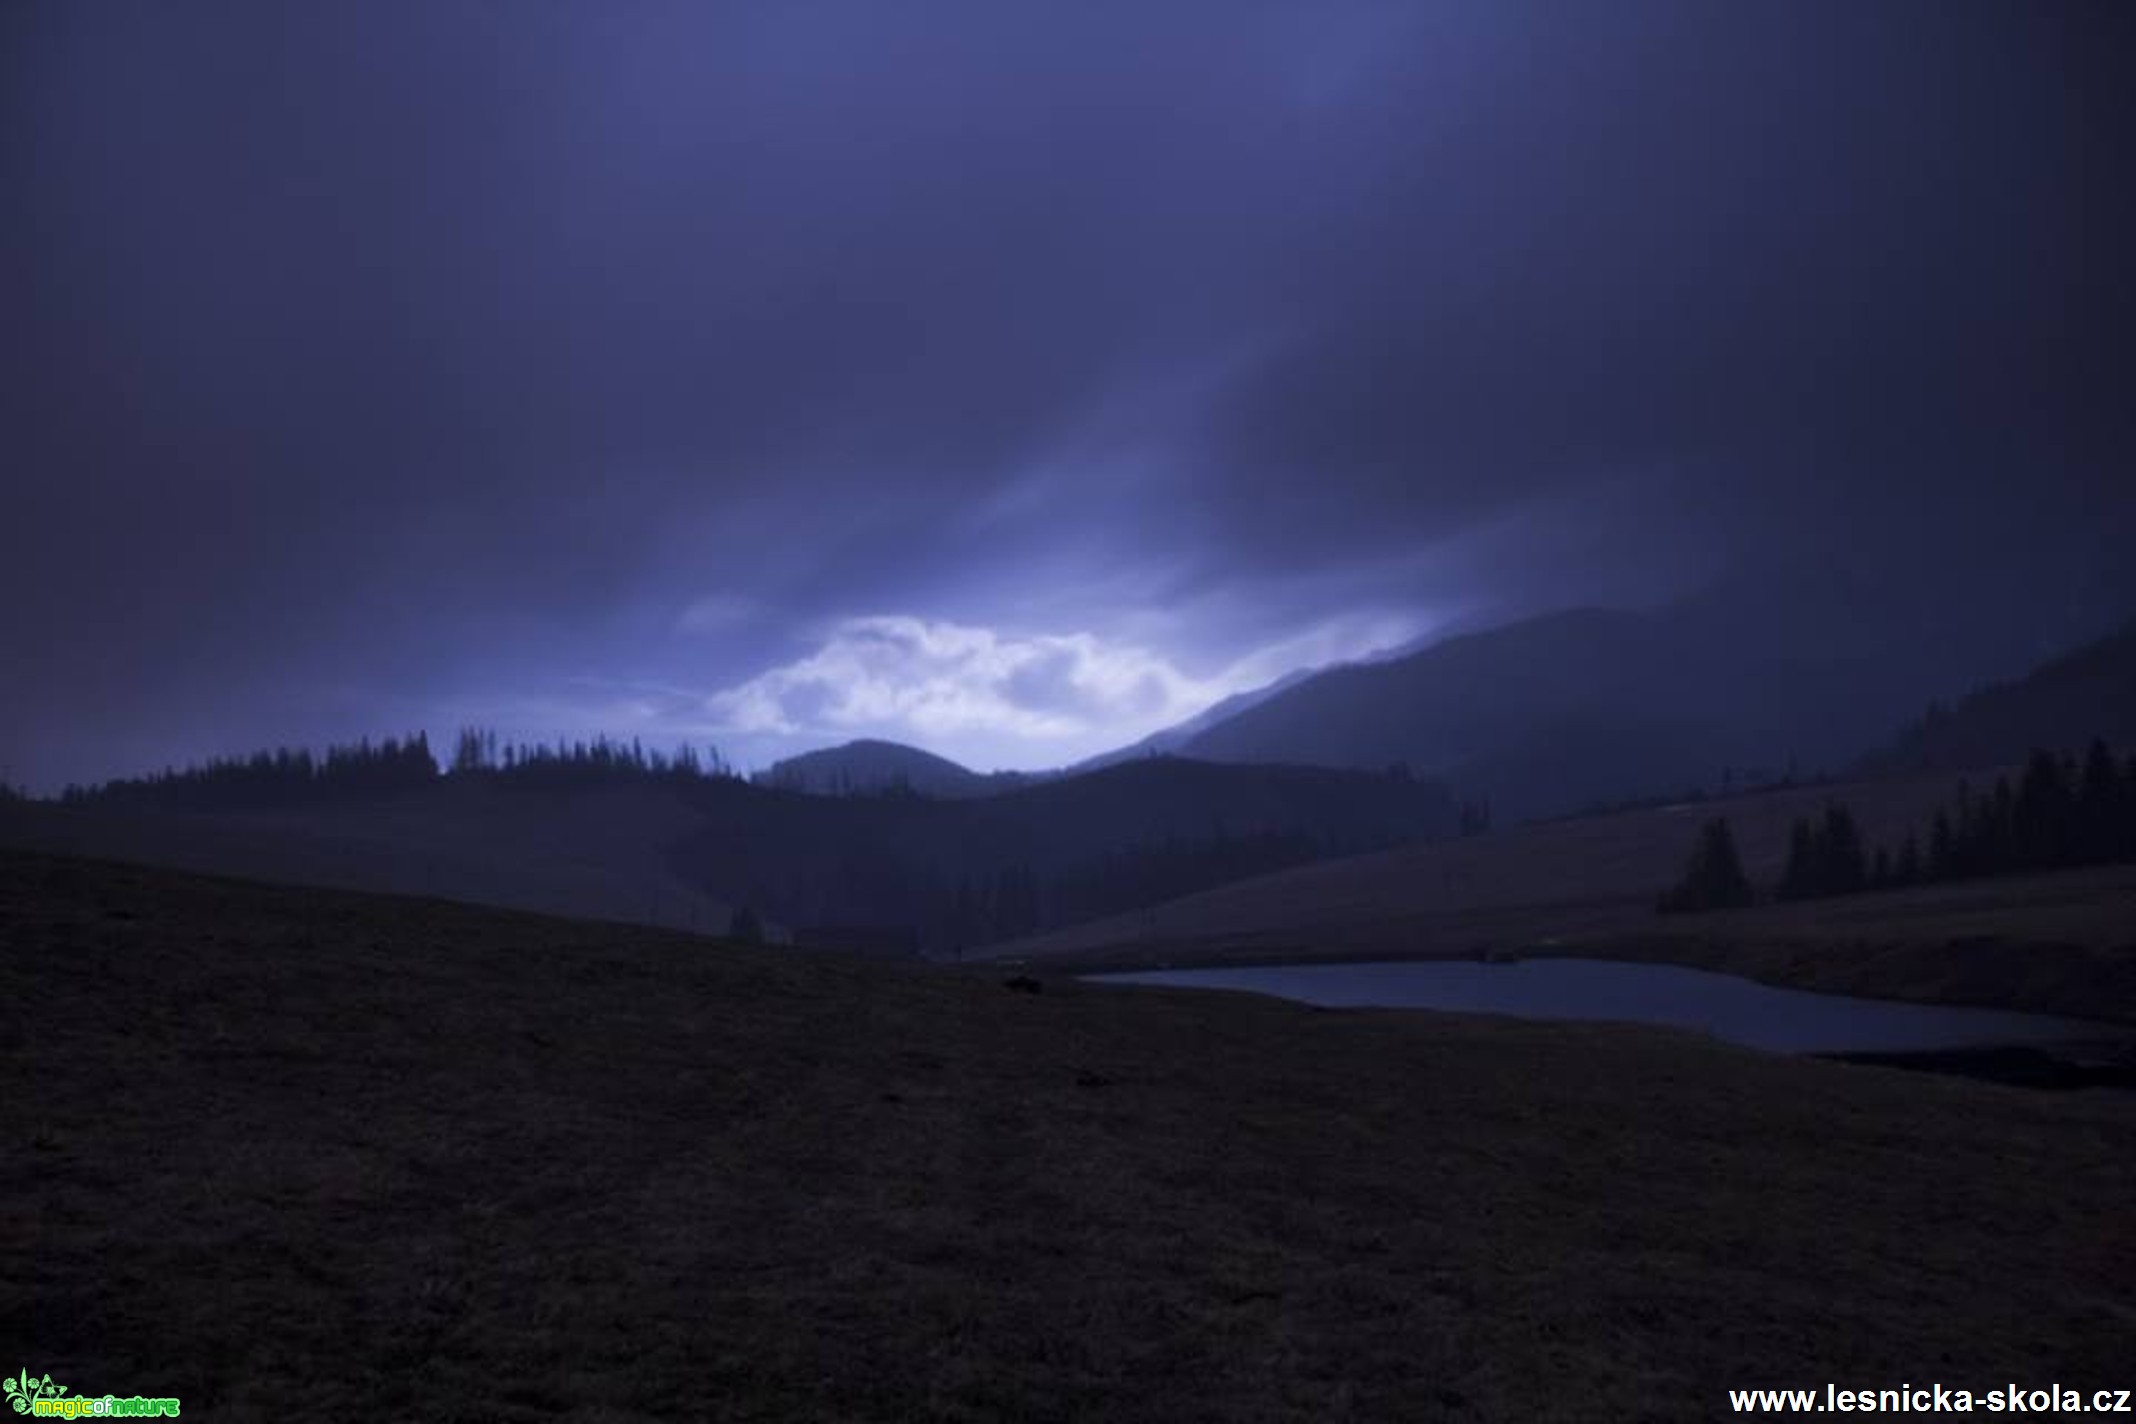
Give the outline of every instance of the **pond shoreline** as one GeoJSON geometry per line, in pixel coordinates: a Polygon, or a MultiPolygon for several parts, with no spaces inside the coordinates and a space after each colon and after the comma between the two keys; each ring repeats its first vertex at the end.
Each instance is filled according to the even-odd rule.
{"type": "Polygon", "coordinates": [[[2136,1034],[2125,1034],[2121,1025],[2085,1017],[1813,991],[1687,965],[1552,955],[1533,959],[1304,961],[1225,967],[1201,965],[1084,975],[1093,984],[1223,990],[1261,994],[1326,1009],[1425,1010],[1549,1022],[1622,1022],[1700,1032],[1743,1047],[1793,1054],[1898,1056],[1968,1054],[2010,1047],[2109,1061],[2136,1054],[2136,1034]]]}
{"type": "Polygon", "coordinates": [[[2136,1029],[2136,946],[2114,950],[2004,936],[1963,936],[1944,941],[1732,939],[1714,933],[1663,932],[1579,935],[1467,947],[1330,944],[1236,936],[1207,941],[1164,939],[1094,950],[964,961],[971,967],[1020,967],[1075,976],[1157,970],[1232,969],[1294,964],[1513,962],[1570,958],[1675,966],[1722,973],[1774,987],[1896,1002],[2055,1015],[2136,1029]]]}
{"type": "MultiPolygon", "coordinates": [[[[1510,846],[1501,848],[1506,876],[1484,882],[1480,867],[1454,885],[1475,883],[1464,898],[1440,885],[1453,847],[1426,847],[1404,857],[1363,858],[1245,882],[1155,908],[993,947],[984,956],[1076,971],[1304,961],[1445,960],[1565,956],[1677,964],[1725,972],[1779,986],[1879,998],[2058,1014],[2136,1026],[2136,866],[2055,872],[1694,914],[1657,916],[1650,891],[1550,894],[1533,880],[1515,878],[1510,846]]],[[[1463,854],[1482,855],[1482,841],[1463,854]]]]}
{"type": "Polygon", "coordinates": [[[2047,1092],[2092,1089],[2136,1090],[2136,1038],[2124,1043],[2095,1046],[2105,1056],[2097,1057],[2073,1044],[2059,1050],[2022,1046],[1901,1053],[1831,1053],[1810,1055],[1827,1061],[1947,1075],[2047,1092]]]}

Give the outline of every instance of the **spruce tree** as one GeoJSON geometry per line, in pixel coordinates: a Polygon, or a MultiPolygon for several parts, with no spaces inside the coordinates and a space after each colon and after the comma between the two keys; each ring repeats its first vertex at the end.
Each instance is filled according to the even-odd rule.
{"type": "Polygon", "coordinates": [[[2062,761],[2049,751],[2036,749],[2029,759],[2012,807],[2010,857],[2010,868],[2035,869],[2067,863],[2074,798],[2062,761]]]}
{"type": "Polygon", "coordinates": [[[2116,859],[2136,859],[2136,753],[2132,753],[2128,758],[2114,817],[2117,828],[2114,838],[2114,855],[2116,859]]]}
{"type": "Polygon", "coordinates": [[[1941,881],[1955,878],[1959,872],[1955,836],[1950,816],[1940,808],[1934,815],[1931,829],[1927,873],[1930,880],[1941,881]]]}
{"type": "Polygon", "coordinates": [[[2120,789],[2113,758],[2104,741],[2095,739],[2089,747],[2077,787],[2077,824],[2073,838],[2080,863],[2097,863],[2115,858],[2117,853],[2120,789]]]}
{"type": "Polygon", "coordinates": [[[1850,810],[1836,802],[1827,808],[1817,849],[1818,885],[1817,894],[1842,895],[1860,891],[1867,878],[1867,865],[1859,831],[1850,810]]]}
{"type": "Polygon", "coordinates": [[[1809,822],[1799,817],[1791,826],[1789,854],[1778,889],[1779,899],[1790,900],[1806,898],[1818,893],[1816,878],[1817,841],[1809,822]]]}
{"type": "Polygon", "coordinates": [[[1727,819],[1719,817],[1703,826],[1679,884],[1660,898],[1656,908],[1665,913],[1748,907],[1752,902],[1753,891],[1742,867],[1727,819]]]}
{"type": "Polygon", "coordinates": [[[1924,874],[1919,839],[1910,831],[1903,841],[1893,869],[1893,883],[1898,886],[1909,886],[1919,882],[1924,874]]]}

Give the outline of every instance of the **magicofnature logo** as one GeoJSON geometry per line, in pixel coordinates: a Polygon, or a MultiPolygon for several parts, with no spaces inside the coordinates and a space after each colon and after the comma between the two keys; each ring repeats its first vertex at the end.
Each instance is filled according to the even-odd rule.
{"type": "Polygon", "coordinates": [[[30,1376],[25,1368],[15,1377],[0,1380],[0,1397],[5,1397],[15,1413],[66,1419],[120,1417],[177,1417],[182,1405],[177,1398],[120,1397],[112,1395],[97,1397],[69,1396],[65,1386],[55,1384],[49,1375],[39,1378],[30,1376]]]}

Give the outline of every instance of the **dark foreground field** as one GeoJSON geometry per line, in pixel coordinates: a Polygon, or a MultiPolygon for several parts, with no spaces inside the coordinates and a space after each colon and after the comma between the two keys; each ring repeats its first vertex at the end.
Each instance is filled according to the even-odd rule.
{"type": "Polygon", "coordinates": [[[2136,1386],[2136,1094],[2044,1094],[1899,1071],[1771,1058],[1665,1032],[1311,1010],[1258,999],[1045,983],[1024,993],[992,973],[909,970],[732,948],[676,934],[25,856],[0,856],[0,1213],[0,1358],[87,1392],[179,1396],[187,1417],[499,1419],[1714,1419],[1729,1385],[2136,1386]]]}

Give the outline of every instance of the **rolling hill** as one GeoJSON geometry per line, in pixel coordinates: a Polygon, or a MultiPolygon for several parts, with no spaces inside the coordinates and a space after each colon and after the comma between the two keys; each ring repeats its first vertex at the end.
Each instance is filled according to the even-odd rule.
{"type": "Polygon", "coordinates": [[[441,777],[433,787],[350,800],[330,799],[303,805],[200,811],[23,802],[0,804],[0,845],[254,878],[271,882],[431,896],[523,910],[717,932],[728,927],[733,906],[677,878],[666,864],[670,848],[701,819],[672,789],[661,785],[525,790],[441,777]]]}
{"type": "Polygon", "coordinates": [[[1438,785],[1335,768],[1225,765],[1159,757],[1143,759],[986,797],[941,801],[913,795],[810,797],[729,783],[713,783],[691,794],[704,820],[669,855],[677,874],[710,895],[759,906],[792,923],[846,921],[918,927],[925,943],[950,949],[1161,900],[1189,885],[1215,884],[1266,869],[1443,835],[1453,824],[1452,802],[1438,785]]]}
{"type": "Polygon", "coordinates": [[[177,810],[131,801],[0,804],[0,844],[305,884],[424,894],[511,907],[701,930],[723,930],[739,905],[780,926],[894,926],[930,948],[951,949],[1153,902],[1264,870],[1444,834],[1452,823],[1450,800],[1438,786],[1340,769],[1201,764],[1159,757],[980,798],[936,799],[909,793],[819,796],[722,777],[601,779],[531,786],[490,774],[442,776],[418,788],[244,809],[177,810]]]}
{"type": "Polygon", "coordinates": [[[815,795],[848,795],[900,790],[935,798],[958,798],[996,794],[1030,783],[1034,776],[1023,773],[979,773],[946,758],[905,744],[873,739],[861,739],[783,759],[751,779],[765,786],[815,795]]]}

